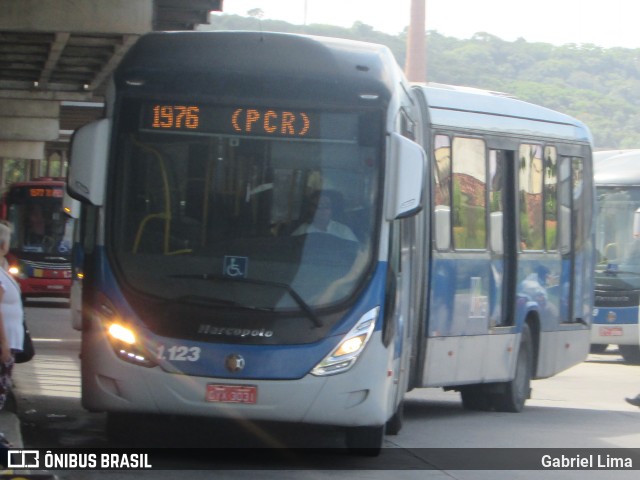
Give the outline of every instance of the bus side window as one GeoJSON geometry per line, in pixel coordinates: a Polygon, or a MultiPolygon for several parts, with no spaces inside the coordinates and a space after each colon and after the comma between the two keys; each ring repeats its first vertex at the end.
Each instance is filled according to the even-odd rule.
{"type": "Polygon", "coordinates": [[[92,254],[95,248],[96,242],[96,225],[98,213],[98,208],[87,204],[83,203],[81,209],[80,223],[78,228],[80,229],[79,236],[82,242],[83,250],[85,254],[92,254]]]}
{"type": "Polygon", "coordinates": [[[571,252],[571,211],[572,207],[571,188],[571,166],[569,157],[561,157],[559,164],[559,212],[558,216],[559,230],[559,250],[565,256],[571,252]]]}
{"type": "Polygon", "coordinates": [[[558,190],[557,153],[556,148],[547,146],[544,151],[544,214],[545,236],[545,243],[547,251],[556,251],[558,247],[558,190]]]}
{"type": "Polygon", "coordinates": [[[543,192],[543,169],[542,146],[533,144],[521,144],[519,154],[519,203],[520,207],[519,226],[521,251],[540,251],[544,249],[542,200],[543,192]]]}
{"type": "Polygon", "coordinates": [[[449,249],[451,245],[451,197],[450,193],[451,173],[451,145],[450,138],[445,135],[436,135],[434,141],[433,183],[434,199],[434,229],[435,243],[437,250],[444,251],[449,249]]]}
{"type": "Polygon", "coordinates": [[[489,195],[490,243],[489,241],[491,251],[500,255],[504,253],[504,185],[505,152],[501,150],[490,150],[489,155],[489,180],[488,184],[489,190],[489,195]]]}
{"type": "Polygon", "coordinates": [[[584,180],[584,168],[583,159],[576,157],[572,157],[572,179],[573,205],[574,219],[573,223],[574,233],[574,250],[582,249],[585,229],[587,228],[585,211],[582,205],[586,203],[582,195],[585,195],[584,180]]]}
{"type": "Polygon", "coordinates": [[[399,132],[405,137],[415,141],[415,123],[404,109],[401,109],[399,113],[399,132]]]}
{"type": "Polygon", "coordinates": [[[486,150],[484,141],[479,139],[456,137],[453,141],[452,171],[453,241],[455,250],[476,249],[486,249],[486,207],[487,171],[486,150]]]}

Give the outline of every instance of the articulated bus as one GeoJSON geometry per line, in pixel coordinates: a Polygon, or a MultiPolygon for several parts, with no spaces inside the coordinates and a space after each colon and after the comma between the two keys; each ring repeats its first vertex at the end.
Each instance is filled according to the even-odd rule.
{"type": "Polygon", "coordinates": [[[594,178],[597,193],[596,238],[596,247],[598,262],[595,275],[595,287],[594,310],[591,341],[591,351],[595,353],[603,352],[609,345],[617,345],[619,351],[627,363],[640,364],[640,169],[640,150],[628,150],[624,151],[606,151],[594,153],[594,178]]]}
{"type": "Polygon", "coordinates": [[[23,297],[69,297],[71,282],[71,256],[73,236],[74,220],[63,212],[63,200],[65,193],[65,179],[55,178],[39,178],[33,180],[11,184],[2,199],[2,217],[12,223],[14,230],[10,251],[8,256],[9,270],[19,282],[23,297]]]}
{"type": "Polygon", "coordinates": [[[406,391],[423,386],[459,391],[465,408],[519,412],[530,394],[530,379],[548,377],[583,360],[588,352],[593,290],[594,249],[591,135],[582,123],[565,115],[495,93],[440,85],[409,85],[387,47],[337,39],[254,32],[148,33],[124,57],[109,88],[106,117],[77,131],[73,139],[68,191],[84,204],[80,220],[82,295],[82,404],[89,410],[107,412],[108,435],[126,435],[130,420],[149,413],[328,425],[344,429],[347,448],[369,454],[379,453],[385,434],[399,433],[406,391]]]}

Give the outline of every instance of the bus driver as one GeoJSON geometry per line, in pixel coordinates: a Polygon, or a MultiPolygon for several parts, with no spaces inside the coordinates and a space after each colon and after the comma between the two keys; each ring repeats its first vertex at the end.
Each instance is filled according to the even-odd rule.
{"type": "Polygon", "coordinates": [[[291,235],[303,235],[309,233],[327,233],[345,240],[353,241],[357,241],[357,238],[353,232],[348,226],[333,220],[335,204],[334,197],[330,192],[324,192],[316,191],[311,195],[310,212],[311,222],[300,225],[291,235]]]}

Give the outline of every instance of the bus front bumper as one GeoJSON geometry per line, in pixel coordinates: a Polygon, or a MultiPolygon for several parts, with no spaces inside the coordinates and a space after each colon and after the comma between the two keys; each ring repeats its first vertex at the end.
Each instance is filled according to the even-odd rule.
{"type": "Polygon", "coordinates": [[[70,297],[71,280],[57,280],[33,278],[30,278],[26,280],[20,280],[21,293],[23,297],[70,297]]]}
{"type": "Polygon", "coordinates": [[[308,374],[297,380],[242,380],[193,376],[176,373],[169,373],[157,366],[149,368],[128,363],[118,358],[103,336],[84,333],[82,367],[82,402],[84,407],[91,411],[119,412],[182,415],[263,421],[276,421],[339,426],[356,426],[383,425],[390,416],[388,402],[392,379],[388,372],[388,354],[379,338],[374,338],[350,371],[336,375],[319,377],[308,374]],[[208,392],[217,389],[234,390],[234,386],[251,390],[251,403],[222,401],[215,400],[208,392]]]}
{"type": "Polygon", "coordinates": [[[640,329],[638,324],[611,324],[593,323],[591,330],[591,344],[637,345],[640,345],[640,329]]]}

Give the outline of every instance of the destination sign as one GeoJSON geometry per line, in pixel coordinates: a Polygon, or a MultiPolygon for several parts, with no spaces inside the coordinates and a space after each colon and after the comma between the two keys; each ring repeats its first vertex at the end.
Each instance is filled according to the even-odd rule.
{"type": "Polygon", "coordinates": [[[298,112],[271,110],[247,109],[239,108],[233,111],[231,120],[232,126],[236,132],[249,134],[255,132],[270,134],[277,134],[285,136],[304,136],[309,133],[311,121],[308,114],[304,112],[298,112]]]}
{"type": "Polygon", "coordinates": [[[27,189],[29,197],[42,197],[59,198],[63,197],[64,193],[62,188],[38,187],[31,187],[27,189]]]}
{"type": "Polygon", "coordinates": [[[235,107],[188,104],[165,104],[156,103],[143,106],[141,127],[146,130],[222,134],[270,137],[346,140],[352,141],[357,138],[358,124],[358,115],[351,113],[333,113],[271,107],[251,107],[239,106],[235,107]]]}

